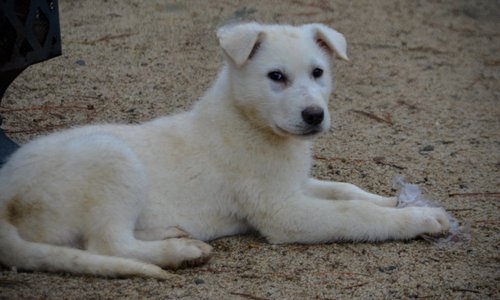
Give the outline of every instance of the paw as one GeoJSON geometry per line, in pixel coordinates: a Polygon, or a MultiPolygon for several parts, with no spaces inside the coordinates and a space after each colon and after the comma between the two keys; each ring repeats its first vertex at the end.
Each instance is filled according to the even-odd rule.
{"type": "Polygon", "coordinates": [[[411,207],[412,215],[414,219],[415,232],[415,236],[419,236],[424,234],[433,235],[438,235],[446,233],[450,230],[450,223],[449,218],[447,214],[444,209],[440,208],[428,207],[411,207]]]}
{"type": "Polygon", "coordinates": [[[179,244],[177,250],[180,255],[178,261],[169,266],[172,268],[177,268],[192,267],[200,265],[205,263],[209,261],[212,255],[212,247],[208,244],[198,240],[186,238],[178,238],[179,244]]]}

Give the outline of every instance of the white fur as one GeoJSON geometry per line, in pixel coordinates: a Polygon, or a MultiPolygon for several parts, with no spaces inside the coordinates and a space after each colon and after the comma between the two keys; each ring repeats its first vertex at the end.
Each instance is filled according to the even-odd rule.
{"type": "Polygon", "coordinates": [[[191,111],[158,119],[139,125],[98,125],[72,129],[36,139],[19,149],[0,171],[0,263],[21,269],[59,271],[110,276],[126,276],[135,275],[168,278],[172,276],[159,267],[176,267],[185,262],[195,264],[209,260],[211,248],[204,241],[245,232],[250,229],[258,230],[270,243],[316,243],[340,240],[371,241],[412,238],[425,233],[438,233],[450,228],[443,209],[414,207],[395,209],[396,199],[370,194],[350,184],[321,181],[309,178],[310,158],[310,137],[328,128],[330,122],[327,106],[332,87],[331,63],[334,53],[347,60],[345,39],[341,34],[323,25],[311,24],[298,27],[250,23],[224,27],[217,32],[226,61],[214,84],[191,111]],[[308,106],[325,111],[321,124],[307,125],[302,113],[308,106]],[[283,82],[272,81],[267,75],[273,71],[283,72],[288,78],[283,82]],[[325,72],[316,79],[311,74],[316,67],[325,72]]]}

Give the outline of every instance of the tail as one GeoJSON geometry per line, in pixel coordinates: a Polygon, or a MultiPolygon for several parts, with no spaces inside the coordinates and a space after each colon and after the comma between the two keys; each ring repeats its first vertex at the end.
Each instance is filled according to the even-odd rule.
{"type": "Polygon", "coordinates": [[[95,254],[82,250],[60,246],[31,242],[22,239],[17,230],[12,224],[0,219],[0,263],[6,266],[22,270],[62,272],[77,274],[94,275],[108,277],[128,277],[132,276],[151,277],[164,280],[176,278],[178,276],[168,272],[154,265],[137,261],[131,259],[95,254]]]}

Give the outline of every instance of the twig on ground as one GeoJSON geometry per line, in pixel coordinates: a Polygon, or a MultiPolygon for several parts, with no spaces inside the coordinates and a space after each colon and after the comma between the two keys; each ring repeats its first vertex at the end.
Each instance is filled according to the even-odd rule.
{"type": "Polygon", "coordinates": [[[406,169],[407,168],[394,164],[395,163],[386,162],[384,157],[375,157],[370,160],[360,159],[355,159],[339,157],[326,157],[318,155],[315,155],[312,157],[316,160],[337,161],[355,163],[360,163],[373,162],[381,165],[393,167],[402,170],[406,169]]]}
{"type": "Polygon", "coordinates": [[[431,53],[436,55],[440,54],[444,54],[448,53],[448,51],[444,51],[431,47],[417,46],[419,47],[409,47],[405,50],[412,52],[416,52],[431,53]]]}
{"type": "Polygon", "coordinates": [[[495,67],[500,66],[500,60],[485,60],[484,59],[483,64],[487,66],[491,66],[495,67]]]}
{"type": "MultiPolygon", "coordinates": [[[[65,119],[66,117],[53,111],[87,110],[88,113],[84,123],[90,123],[93,119],[97,113],[94,105],[90,104],[85,106],[77,105],[46,105],[36,106],[17,108],[0,108],[0,113],[8,113],[28,111],[42,111],[51,115],[61,120],[65,119]]],[[[50,131],[57,129],[70,127],[75,124],[65,123],[64,124],[50,125],[43,127],[39,127],[23,129],[4,129],[5,132],[11,134],[18,134],[22,133],[29,134],[50,131]]]]}
{"type": "Polygon", "coordinates": [[[465,87],[465,90],[470,90],[472,87],[483,79],[484,79],[484,75],[482,74],[479,75],[479,76],[472,81],[469,85],[465,87]]]}
{"type": "Polygon", "coordinates": [[[456,287],[458,288],[452,288],[453,291],[458,292],[465,292],[476,293],[480,293],[480,291],[478,290],[469,289],[465,288],[460,288],[456,287]]]}
{"type": "Polygon", "coordinates": [[[480,196],[493,197],[500,196],[500,192],[471,192],[467,193],[448,193],[449,197],[462,196],[480,196]]]}
{"type": "Polygon", "coordinates": [[[25,286],[29,283],[23,280],[18,280],[2,279],[4,278],[0,279],[0,287],[5,288],[10,288],[15,289],[13,288],[18,288],[21,286],[25,286]]]}
{"type": "MultiPolygon", "coordinates": [[[[299,273],[302,274],[306,274],[312,276],[320,276],[322,277],[330,275],[345,276],[358,276],[369,277],[372,275],[367,274],[352,272],[337,272],[333,271],[329,272],[330,271],[321,272],[317,271],[313,272],[310,272],[306,270],[294,271],[296,273],[276,272],[258,272],[258,274],[250,274],[253,270],[249,269],[245,269],[239,271],[240,276],[244,278],[262,278],[262,276],[267,276],[280,277],[288,279],[292,279],[296,277],[299,273]],[[240,273],[245,272],[247,273],[240,273]]],[[[217,274],[234,272],[235,268],[227,269],[199,268],[201,269],[197,269],[197,272],[207,272],[217,274]]]]}
{"type": "Polygon", "coordinates": [[[346,245],[346,248],[350,250],[360,256],[363,254],[359,251],[351,247],[346,245]]]}
{"type": "Polygon", "coordinates": [[[350,44],[352,45],[369,48],[370,49],[399,49],[402,47],[399,45],[394,45],[396,44],[390,45],[392,44],[378,44],[362,42],[354,42],[350,44]]]}
{"type": "Polygon", "coordinates": [[[312,275],[321,276],[325,276],[331,274],[335,275],[356,276],[360,276],[369,277],[372,275],[367,274],[352,272],[307,272],[307,274],[312,275]]]}
{"type": "Polygon", "coordinates": [[[386,113],[387,114],[383,117],[380,117],[370,112],[368,112],[360,110],[350,110],[353,112],[370,118],[378,122],[387,123],[385,124],[393,125],[392,118],[390,114],[386,113]]]}
{"type": "Polygon", "coordinates": [[[426,295],[424,296],[418,296],[418,299],[422,299],[435,298],[439,298],[440,295],[426,295]]]}
{"type": "Polygon", "coordinates": [[[350,289],[363,286],[369,283],[367,282],[361,282],[363,283],[354,284],[344,287],[344,289],[350,289]]]}
{"type": "Polygon", "coordinates": [[[316,155],[315,155],[312,157],[316,160],[336,161],[347,162],[361,163],[368,162],[368,160],[360,159],[355,159],[339,157],[327,157],[316,155]]]}
{"type": "Polygon", "coordinates": [[[316,3],[305,3],[301,1],[295,0],[294,0],[290,3],[302,6],[312,7],[315,8],[319,8],[322,12],[326,11],[333,12],[334,10],[333,8],[326,4],[316,3]]]}
{"type": "Polygon", "coordinates": [[[94,44],[98,42],[106,42],[115,39],[130,37],[131,36],[136,34],[134,33],[122,33],[124,34],[110,35],[110,34],[102,36],[102,37],[92,41],[87,41],[83,43],[85,44],[94,44]]]}
{"type": "Polygon", "coordinates": [[[230,270],[222,269],[216,269],[209,267],[205,268],[197,268],[196,271],[199,272],[207,272],[217,274],[226,272],[230,272],[230,270]]]}
{"type": "Polygon", "coordinates": [[[230,292],[231,295],[234,295],[250,299],[257,300],[267,300],[267,298],[263,298],[255,296],[250,294],[237,292],[230,292]]]}
{"type": "Polygon", "coordinates": [[[409,103],[404,100],[398,100],[397,103],[399,105],[405,106],[412,110],[420,110],[422,109],[417,106],[409,103]]]}
{"type": "Polygon", "coordinates": [[[10,134],[17,134],[22,133],[29,134],[42,132],[51,131],[57,129],[64,128],[68,128],[72,126],[73,124],[66,123],[64,124],[54,125],[44,126],[46,127],[29,128],[25,129],[15,130],[4,129],[4,132],[10,134]]]}
{"type": "Polygon", "coordinates": [[[475,221],[475,223],[488,224],[500,224],[500,221],[492,220],[477,220],[479,221],[475,221]]]}
{"type": "Polygon", "coordinates": [[[303,13],[298,13],[297,16],[312,17],[320,14],[320,12],[301,12],[303,13]]]}
{"type": "Polygon", "coordinates": [[[387,162],[385,161],[385,157],[375,157],[371,160],[374,162],[378,164],[393,167],[402,170],[406,169],[405,168],[405,167],[400,166],[393,163],[387,162]]]}
{"type": "Polygon", "coordinates": [[[28,111],[39,110],[43,111],[56,110],[75,110],[73,109],[80,110],[93,110],[95,109],[93,105],[82,106],[72,105],[68,106],[56,105],[43,105],[41,106],[36,106],[20,108],[0,108],[0,113],[8,113],[13,112],[28,111]]]}

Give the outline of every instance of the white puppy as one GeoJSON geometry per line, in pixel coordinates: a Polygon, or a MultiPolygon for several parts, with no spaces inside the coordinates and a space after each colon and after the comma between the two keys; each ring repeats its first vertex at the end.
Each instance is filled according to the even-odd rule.
{"type": "Polygon", "coordinates": [[[205,241],[254,229],[261,233],[270,243],[316,243],[341,240],[360,241],[376,241],[413,238],[421,234],[435,234],[450,229],[443,209],[415,207],[396,209],[396,199],[370,194],[351,184],[320,181],[309,178],[311,137],[329,128],[328,102],[332,87],[331,64],[334,54],[347,59],[345,39],[342,34],[321,24],[310,24],[299,27],[248,23],[223,27],[217,33],[226,61],[214,84],[191,111],[158,119],[139,125],[100,125],[77,128],[36,139],[19,149],[0,170],[0,263],[20,269],[58,271],[108,276],[126,276],[135,275],[165,278],[172,276],[161,268],[201,263],[209,259],[211,248],[205,241]]]}

